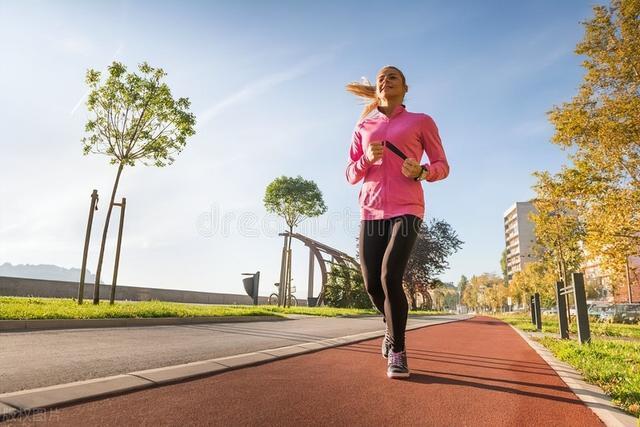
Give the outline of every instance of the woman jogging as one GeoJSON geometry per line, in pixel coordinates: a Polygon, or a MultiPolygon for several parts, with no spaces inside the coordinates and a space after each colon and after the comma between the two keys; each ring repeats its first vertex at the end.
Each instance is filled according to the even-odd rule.
{"type": "Polygon", "coordinates": [[[387,66],[378,71],[375,85],[352,83],[346,86],[350,93],[369,100],[353,133],[346,176],[349,183],[355,184],[364,179],[359,195],[360,219],[359,252],[365,287],[373,303],[384,316],[386,331],[382,346],[382,355],[388,359],[387,374],[389,378],[408,378],[409,374],[405,344],[405,333],[408,311],[408,305],[402,284],[404,272],[424,217],[424,198],[421,180],[435,181],[447,178],[449,167],[435,123],[427,114],[408,112],[403,104],[408,88],[404,75],[397,67],[387,66]],[[420,161],[425,151],[430,162],[420,165],[420,161]]]}

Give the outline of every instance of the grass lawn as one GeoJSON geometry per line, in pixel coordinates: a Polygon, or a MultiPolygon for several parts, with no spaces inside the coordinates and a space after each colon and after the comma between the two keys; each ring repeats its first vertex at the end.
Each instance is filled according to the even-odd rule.
{"type": "MultiPolygon", "coordinates": [[[[547,348],[559,359],[568,363],[581,373],[587,382],[598,385],[609,395],[616,404],[634,416],[640,416],[640,342],[618,340],[604,337],[623,337],[640,338],[640,325],[606,324],[591,322],[592,344],[582,346],[575,340],[562,340],[558,338],[548,337],[535,339],[547,348]]],[[[509,313],[494,316],[524,331],[536,331],[535,327],[531,322],[530,315],[509,313]]],[[[543,316],[543,332],[558,333],[558,321],[554,316],[543,316]]],[[[576,325],[574,321],[571,326],[571,331],[576,333],[576,325]]]]}
{"type": "MultiPolygon", "coordinates": [[[[591,335],[595,336],[624,337],[640,339],[640,324],[616,324],[595,322],[591,321],[590,324],[591,335]]],[[[503,313],[494,316],[525,331],[536,331],[536,327],[531,322],[531,318],[529,314],[525,314],[503,313]]],[[[556,315],[542,315],[543,324],[542,332],[559,333],[558,320],[556,315]]],[[[570,326],[570,333],[577,334],[577,324],[574,318],[570,326]]]]}
{"type": "MultiPolygon", "coordinates": [[[[101,301],[99,305],[93,305],[91,300],[85,300],[84,305],[78,305],[75,299],[19,297],[0,297],[0,320],[57,319],[132,318],[171,317],[224,316],[283,316],[287,314],[302,314],[332,317],[347,315],[376,315],[378,310],[372,310],[324,307],[295,307],[287,308],[265,305],[256,306],[250,305],[196,305],[155,301],[136,302],[128,301],[118,301],[112,306],[106,301],[101,301]]],[[[411,314],[434,315],[443,313],[432,311],[410,311],[411,314]]]]}
{"type": "Polygon", "coordinates": [[[557,358],[568,363],[581,373],[587,382],[600,386],[612,399],[619,406],[631,414],[640,417],[640,343],[614,340],[593,339],[591,344],[581,346],[577,341],[546,337],[538,340],[538,341],[553,352],[557,358]]]}

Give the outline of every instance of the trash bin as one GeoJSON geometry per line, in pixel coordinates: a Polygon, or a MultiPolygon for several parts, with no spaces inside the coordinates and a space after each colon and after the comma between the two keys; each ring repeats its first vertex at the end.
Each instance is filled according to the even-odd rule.
{"type": "Polygon", "coordinates": [[[308,302],[308,307],[315,307],[317,303],[318,298],[316,297],[309,297],[307,298],[308,302]]]}
{"type": "Polygon", "coordinates": [[[253,298],[254,286],[254,282],[253,275],[252,277],[248,277],[242,279],[245,290],[248,295],[249,296],[253,298]]]}

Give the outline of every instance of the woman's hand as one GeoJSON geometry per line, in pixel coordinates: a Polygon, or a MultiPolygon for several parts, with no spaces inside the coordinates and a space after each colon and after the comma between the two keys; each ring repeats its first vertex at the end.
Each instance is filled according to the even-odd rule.
{"type": "Polygon", "coordinates": [[[384,148],[381,141],[374,141],[369,143],[365,153],[366,159],[369,163],[373,163],[382,158],[384,148]]]}
{"type": "Polygon", "coordinates": [[[414,158],[408,158],[404,160],[402,167],[402,172],[405,177],[413,179],[417,177],[421,173],[422,169],[421,165],[414,158]]]}

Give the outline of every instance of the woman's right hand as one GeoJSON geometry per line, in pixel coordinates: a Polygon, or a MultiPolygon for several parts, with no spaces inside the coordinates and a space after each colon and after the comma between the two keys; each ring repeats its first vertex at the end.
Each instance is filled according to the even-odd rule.
{"type": "Polygon", "coordinates": [[[365,153],[366,159],[369,163],[373,163],[382,158],[384,148],[381,141],[374,141],[369,143],[365,153]]]}

